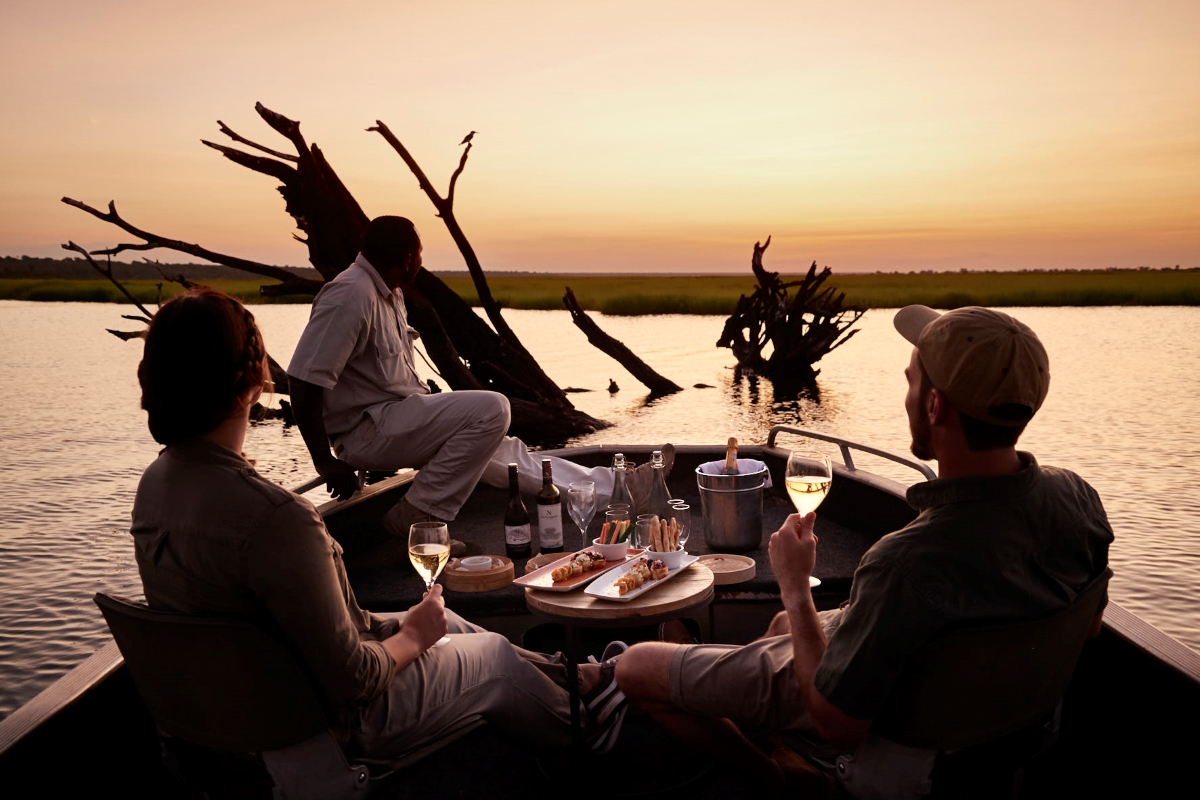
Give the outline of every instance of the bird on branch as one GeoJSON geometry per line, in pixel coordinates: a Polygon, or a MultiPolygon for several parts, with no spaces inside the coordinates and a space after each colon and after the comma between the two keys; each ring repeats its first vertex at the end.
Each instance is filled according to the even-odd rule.
{"type": "Polygon", "coordinates": [[[471,142],[476,132],[473,130],[468,133],[460,143],[460,146],[471,142]]]}

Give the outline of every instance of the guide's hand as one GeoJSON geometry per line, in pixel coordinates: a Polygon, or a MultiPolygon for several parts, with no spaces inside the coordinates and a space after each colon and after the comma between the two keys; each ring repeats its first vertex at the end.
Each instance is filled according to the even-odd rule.
{"type": "Polygon", "coordinates": [[[814,533],[816,514],[812,512],[803,516],[796,514],[790,515],[780,529],[770,536],[769,551],[772,568],[784,598],[799,592],[810,593],[810,577],[814,569],[817,539],[814,533]]]}
{"type": "Polygon", "coordinates": [[[405,615],[400,633],[413,640],[422,652],[430,647],[448,632],[448,627],[441,585],[436,583],[433,588],[425,594],[421,602],[411,608],[405,615]]]}
{"type": "Polygon", "coordinates": [[[361,489],[356,469],[347,463],[331,456],[315,464],[314,465],[319,475],[325,479],[328,490],[332,497],[339,501],[347,499],[361,489]]]}

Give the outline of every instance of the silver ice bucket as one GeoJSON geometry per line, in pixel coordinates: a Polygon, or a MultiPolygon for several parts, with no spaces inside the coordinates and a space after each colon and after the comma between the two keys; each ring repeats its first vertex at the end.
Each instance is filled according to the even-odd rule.
{"type": "Polygon", "coordinates": [[[769,473],[765,466],[757,472],[738,474],[705,474],[698,466],[696,476],[701,498],[705,540],[713,552],[731,552],[756,550],[762,542],[763,492],[769,473]]]}

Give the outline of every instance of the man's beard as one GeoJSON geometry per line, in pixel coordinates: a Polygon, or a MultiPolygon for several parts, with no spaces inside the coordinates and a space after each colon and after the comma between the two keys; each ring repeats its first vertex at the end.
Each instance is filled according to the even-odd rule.
{"type": "Polygon", "coordinates": [[[910,431],[913,439],[910,448],[913,455],[922,460],[928,461],[934,458],[931,447],[931,432],[928,424],[924,419],[910,421],[910,431]]]}

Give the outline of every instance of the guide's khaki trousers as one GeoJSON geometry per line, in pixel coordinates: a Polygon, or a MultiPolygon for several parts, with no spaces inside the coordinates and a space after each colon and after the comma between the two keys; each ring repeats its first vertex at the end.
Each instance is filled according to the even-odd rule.
{"type": "MultiPolygon", "coordinates": [[[[507,398],[495,392],[470,390],[417,395],[372,407],[355,428],[333,441],[337,457],[356,467],[372,470],[420,469],[406,497],[417,508],[445,520],[453,520],[481,478],[488,485],[503,489],[508,486],[507,465],[517,463],[522,492],[536,494],[542,483],[541,456],[518,439],[505,436],[511,418],[507,398]]],[[[552,462],[553,481],[564,492],[572,481],[590,481],[596,484],[597,508],[603,508],[612,492],[613,477],[609,467],[587,468],[556,457],[552,462]]]]}

